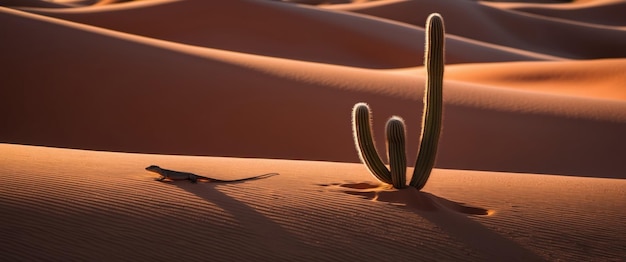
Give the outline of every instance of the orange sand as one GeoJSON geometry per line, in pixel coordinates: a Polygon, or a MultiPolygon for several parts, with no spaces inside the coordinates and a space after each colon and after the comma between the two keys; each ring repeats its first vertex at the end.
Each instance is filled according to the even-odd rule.
{"type": "Polygon", "coordinates": [[[0,173],[5,179],[0,189],[2,258],[31,260],[277,260],[510,261],[618,261],[626,256],[626,184],[626,48],[626,5],[620,0],[548,1],[525,3],[443,0],[415,1],[402,0],[356,1],[182,0],[104,1],[76,0],[50,1],[10,0],[0,6],[0,112],[0,173]],[[358,161],[350,131],[350,111],[355,102],[367,102],[372,106],[379,151],[384,153],[383,124],[391,114],[407,119],[409,164],[415,159],[425,73],[422,65],[425,17],[433,11],[443,14],[447,30],[444,128],[435,172],[423,192],[391,190],[377,184],[358,161]],[[237,178],[278,171],[279,176],[236,184],[155,183],[156,175],[143,170],[149,164],[221,178],[237,178]]]}
{"type": "Polygon", "coordinates": [[[435,169],[422,194],[410,189],[399,191],[381,189],[361,164],[302,161],[154,155],[98,152],[2,144],[0,148],[0,170],[5,178],[0,193],[2,211],[0,229],[5,237],[0,248],[4,257],[32,260],[217,260],[357,260],[362,259],[404,261],[445,260],[517,260],[521,261],[548,260],[620,260],[624,254],[623,244],[626,239],[624,228],[626,181],[622,179],[607,179],[435,169]],[[158,176],[142,169],[154,162],[171,169],[184,170],[216,178],[238,178],[270,172],[281,174],[266,179],[230,184],[179,181],[163,183],[154,181],[158,176]]]}

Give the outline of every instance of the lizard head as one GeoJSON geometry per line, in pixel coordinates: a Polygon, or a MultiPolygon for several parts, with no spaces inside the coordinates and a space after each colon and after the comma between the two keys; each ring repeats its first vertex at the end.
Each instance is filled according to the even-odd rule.
{"type": "Polygon", "coordinates": [[[151,171],[156,171],[161,169],[160,167],[155,165],[150,165],[152,166],[146,167],[146,170],[151,171]]]}

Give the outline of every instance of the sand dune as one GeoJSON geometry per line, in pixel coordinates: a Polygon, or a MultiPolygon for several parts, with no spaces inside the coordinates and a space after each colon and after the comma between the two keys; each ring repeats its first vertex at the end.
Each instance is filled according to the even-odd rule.
{"type": "MultiPolygon", "coordinates": [[[[138,2],[100,7],[89,7],[66,10],[50,9],[23,9],[31,12],[144,36],[193,45],[268,56],[342,65],[373,68],[389,68],[415,66],[423,64],[421,60],[423,56],[423,29],[385,21],[371,17],[333,12],[296,5],[266,1],[248,1],[235,0],[222,2],[218,5],[205,1],[156,1],[138,2]]],[[[447,63],[535,60],[555,60],[562,59],[557,56],[536,53],[504,46],[499,46],[468,39],[450,36],[448,42],[449,50],[447,56],[447,63]]]]}
{"type": "MultiPolygon", "coordinates": [[[[516,88],[546,93],[573,95],[582,97],[626,100],[626,90],[623,85],[626,81],[626,59],[603,59],[599,60],[590,60],[544,63],[522,62],[456,65],[447,67],[446,79],[507,88],[516,88]]],[[[423,73],[416,70],[416,73],[423,73]]]]}
{"type": "Polygon", "coordinates": [[[18,7],[32,7],[53,8],[64,8],[71,7],[74,5],[63,2],[56,3],[58,2],[44,1],[39,1],[17,0],[6,0],[1,3],[0,4],[1,6],[18,7]]]}
{"type": "MultiPolygon", "coordinates": [[[[388,115],[397,114],[416,121],[409,122],[410,134],[417,131],[424,77],[384,71],[345,67],[257,56],[183,45],[7,10],[2,19],[19,25],[25,30],[6,32],[5,57],[9,64],[19,65],[25,60],[34,62],[4,69],[10,77],[3,79],[3,86],[20,87],[4,90],[2,107],[8,128],[1,133],[4,142],[116,151],[343,161],[357,161],[351,137],[349,114],[354,103],[364,100],[373,106],[377,126],[381,126],[388,115]],[[32,32],[36,28],[54,34],[56,41],[32,32]],[[62,67],[50,65],[48,61],[63,61],[62,67]],[[75,39],[70,47],[64,39],[75,39]],[[39,77],[28,77],[36,71],[39,77]]],[[[626,105],[622,102],[544,95],[450,81],[447,87],[445,128],[439,166],[453,168],[614,177],[623,176],[624,164],[618,158],[625,153],[626,105]],[[607,149],[614,153],[596,157],[607,149]],[[588,139],[590,133],[597,134],[596,138],[588,139]],[[540,144],[544,151],[536,152],[540,144]]],[[[416,148],[418,135],[409,135],[409,148],[416,148]]]]}
{"type": "Polygon", "coordinates": [[[3,1],[0,5],[18,8],[29,7],[56,8],[72,8],[88,6],[96,5],[97,6],[107,5],[121,3],[134,1],[136,0],[6,0],[8,1],[3,1]]]}
{"type": "Polygon", "coordinates": [[[0,250],[5,259],[44,260],[170,260],[271,260],[279,258],[294,261],[328,261],[361,259],[405,261],[427,260],[515,260],[519,261],[554,260],[619,260],[624,256],[623,244],[626,240],[621,219],[625,214],[624,202],[614,201],[625,196],[626,181],[621,180],[446,170],[435,170],[425,192],[380,190],[360,164],[250,159],[125,154],[19,146],[2,144],[0,148],[0,173],[4,174],[4,184],[0,189],[0,231],[4,236],[0,250]],[[223,178],[236,178],[258,173],[277,172],[281,174],[265,179],[233,184],[200,183],[195,185],[185,181],[161,183],[152,180],[157,177],[142,168],[154,163],[173,168],[223,178]],[[489,210],[489,215],[475,215],[475,210],[489,210]],[[377,191],[379,200],[370,201],[377,191]]]}
{"type": "MultiPolygon", "coordinates": [[[[616,57],[625,57],[626,36],[623,29],[606,27],[600,27],[578,23],[571,23],[565,20],[510,11],[485,5],[481,2],[449,0],[435,0],[423,1],[401,0],[369,2],[364,4],[330,5],[329,9],[355,12],[420,26],[430,13],[439,12],[446,18],[446,31],[452,34],[484,42],[530,51],[535,53],[573,59],[586,59],[616,57]]],[[[571,19],[575,21],[578,16],[585,17],[587,13],[581,13],[571,19]]],[[[621,8],[606,7],[615,10],[626,10],[622,4],[621,8]]]]}
{"type": "Polygon", "coordinates": [[[570,3],[544,0],[525,3],[470,1],[264,1],[260,0],[24,1],[0,2],[0,22],[0,172],[4,179],[0,192],[0,235],[0,254],[10,260],[193,260],[349,261],[370,259],[376,261],[618,261],[626,256],[624,226],[626,163],[626,79],[624,2],[615,0],[574,1],[570,3]],[[350,113],[355,102],[368,102],[374,111],[374,131],[380,152],[384,152],[383,126],[387,118],[397,114],[407,120],[409,164],[415,159],[425,77],[423,65],[423,21],[430,12],[442,12],[447,25],[444,125],[435,171],[423,191],[391,189],[377,183],[359,162],[352,140],[350,113]],[[156,175],[143,169],[150,164],[222,179],[231,179],[276,172],[281,175],[242,183],[223,184],[153,181],[156,175]]]}
{"type": "Polygon", "coordinates": [[[134,0],[99,0],[101,1],[97,1],[94,5],[108,5],[121,3],[130,2],[136,1],[134,0]]]}
{"type": "Polygon", "coordinates": [[[519,2],[515,3],[487,2],[483,2],[483,4],[503,9],[511,10],[554,18],[566,19],[570,22],[583,22],[588,24],[614,26],[622,27],[626,26],[626,17],[623,16],[623,11],[626,7],[626,2],[619,0],[593,0],[591,1],[575,1],[570,4],[565,4],[561,3],[552,5],[528,3],[523,3],[519,2]]]}

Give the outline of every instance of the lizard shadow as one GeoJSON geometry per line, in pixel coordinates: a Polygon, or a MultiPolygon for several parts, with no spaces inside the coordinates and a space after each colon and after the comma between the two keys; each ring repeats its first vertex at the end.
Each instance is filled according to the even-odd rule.
{"type": "MultiPolygon", "coordinates": [[[[243,183],[256,180],[266,179],[271,177],[274,176],[281,175],[278,173],[265,173],[267,174],[258,175],[258,176],[239,179],[229,180],[224,180],[208,177],[202,176],[198,176],[197,181],[198,182],[203,183],[207,183],[230,184],[236,184],[243,183]]],[[[180,181],[179,181],[167,179],[160,180],[158,177],[153,180],[165,183],[171,183],[173,184],[177,182],[182,182],[180,181]]]]}
{"type": "Polygon", "coordinates": [[[501,261],[517,260],[522,261],[544,261],[540,257],[513,241],[484,226],[484,225],[470,217],[475,216],[491,216],[494,211],[449,200],[427,192],[423,192],[411,187],[399,190],[392,187],[369,183],[322,184],[321,185],[350,195],[354,195],[367,200],[389,204],[415,213],[428,221],[450,236],[454,237],[485,256],[488,260],[501,261]]]}
{"type": "Polygon", "coordinates": [[[199,177],[197,181],[213,183],[230,184],[244,183],[247,182],[257,180],[270,178],[270,177],[279,175],[279,173],[265,173],[267,174],[258,175],[258,176],[240,179],[230,180],[221,180],[213,178],[207,177],[199,177]]]}
{"type": "Polygon", "coordinates": [[[262,177],[238,181],[201,182],[194,184],[187,181],[168,181],[167,183],[182,189],[193,194],[210,203],[214,204],[232,216],[237,221],[239,229],[247,232],[246,236],[252,238],[254,243],[260,243],[265,249],[287,257],[294,256],[292,250],[303,250],[299,247],[306,245],[281,225],[248,204],[237,199],[220,190],[220,186],[244,183],[277,175],[277,173],[268,173],[262,177]]]}

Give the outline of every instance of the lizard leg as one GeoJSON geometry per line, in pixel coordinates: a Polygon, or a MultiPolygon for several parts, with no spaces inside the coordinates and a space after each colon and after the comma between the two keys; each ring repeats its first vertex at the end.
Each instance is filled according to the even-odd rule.
{"type": "Polygon", "coordinates": [[[163,181],[166,177],[165,176],[161,176],[161,177],[154,179],[157,181],[163,181]]]}
{"type": "Polygon", "coordinates": [[[193,182],[194,184],[197,183],[197,176],[193,175],[190,175],[189,178],[192,184],[193,182]]]}

